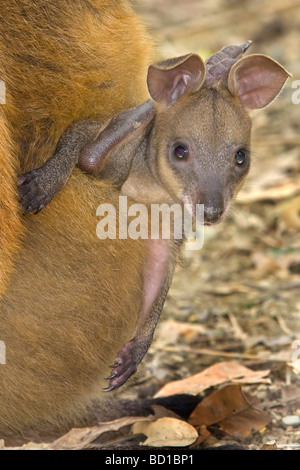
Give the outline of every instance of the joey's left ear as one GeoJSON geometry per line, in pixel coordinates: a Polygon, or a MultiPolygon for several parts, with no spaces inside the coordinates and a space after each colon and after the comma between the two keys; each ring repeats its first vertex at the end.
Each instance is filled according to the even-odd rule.
{"type": "Polygon", "coordinates": [[[267,106],[279,93],[287,79],[291,76],[279,63],[267,56],[259,54],[253,54],[241,59],[232,66],[228,76],[228,87],[230,92],[234,95],[239,97],[245,109],[258,109],[267,106]]]}
{"type": "Polygon", "coordinates": [[[193,93],[199,90],[205,79],[205,65],[201,58],[196,54],[189,54],[184,56],[155,63],[149,67],[147,81],[149,92],[153,100],[166,106],[170,105],[186,93],[193,93]]]}

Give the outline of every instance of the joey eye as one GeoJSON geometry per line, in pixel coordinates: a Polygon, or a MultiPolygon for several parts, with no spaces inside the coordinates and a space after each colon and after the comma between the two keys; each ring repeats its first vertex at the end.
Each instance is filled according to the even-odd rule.
{"type": "Polygon", "coordinates": [[[187,158],[189,154],[189,150],[188,149],[185,145],[181,144],[180,144],[176,146],[174,150],[174,156],[178,159],[183,159],[187,158]]]}
{"type": "Polygon", "coordinates": [[[246,154],[244,150],[238,150],[235,155],[235,159],[236,163],[240,166],[243,166],[245,164],[246,160],[246,154]]]}

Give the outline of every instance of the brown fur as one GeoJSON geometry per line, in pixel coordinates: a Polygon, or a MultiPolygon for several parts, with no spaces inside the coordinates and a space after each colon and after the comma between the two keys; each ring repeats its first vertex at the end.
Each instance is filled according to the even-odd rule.
{"type": "MultiPolygon", "coordinates": [[[[101,201],[112,202],[117,196],[111,185],[99,182],[77,171],[55,201],[38,217],[29,216],[24,219],[26,235],[19,254],[14,275],[1,305],[1,340],[6,342],[8,364],[0,366],[0,430],[22,430],[29,426],[42,427],[48,422],[68,421],[103,385],[103,377],[110,375],[107,366],[113,360],[121,344],[131,337],[139,304],[140,280],[144,253],[139,242],[123,241],[101,243],[96,236],[96,208],[101,201]]],[[[152,60],[152,48],[150,40],[126,1],[98,0],[33,0],[13,0],[2,3],[0,20],[1,52],[0,62],[7,88],[7,104],[1,107],[0,124],[2,147],[0,154],[1,175],[0,200],[1,248],[0,252],[1,282],[0,291],[4,289],[11,267],[13,256],[19,248],[21,231],[16,192],[16,174],[31,169],[45,161],[53,152],[60,135],[73,121],[95,115],[103,115],[103,121],[116,112],[143,102],[147,98],[146,83],[146,68],[152,60]]]]}
{"type": "Polygon", "coordinates": [[[141,295],[141,271],[143,260],[142,244],[129,240],[99,241],[95,231],[97,220],[95,213],[96,206],[103,201],[117,204],[115,191],[107,184],[95,181],[92,186],[79,171],[72,178],[68,186],[39,217],[29,216],[26,224],[28,230],[8,292],[1,304],[1,340],[6,342],[8,364],[0,366],[0,421],[1,429],[12,428],[18,430],[25,426],[44,426],[47,421],[58,421],[64,416],[80,414],[82,405],[86,404],[104,387],[103,377],[109,375],[108,365],[112,363],[121,344],[130,339],[130,333],[134,328],[141,295]]]}
{"type": "Polygon", "coordinates": [[[0,133],[1,137],[0,158],[0,166],[1,170],[0,177],[0,296],[3,294],[8,283],[13,266],[13,261],[20,244],[20,238],[22,231],[19,210],[18,198],[16,188],[16,174],[18,167],[14,143],[11,138],[6,119],[4,115],[2,107],[0,107],[0,133]]]}
{"type": "Polygon", "coordinates": [[[145,77],[147,68],[152,59],[151,41],[126,1],[96,0],[52,0],[48,2],[41,0],[12,0],[1,5],[0,29],[0,65],[1,79],[5,80],[7,91],[7,104],[0,107],[11,125],[11,138],[1,115],[0,121],[2,145],[0,160],[2,177],[5,182],[5,187],[1,184],[1,202],[0,217],[4,248],[0,250],[0,263],[1,268],[0,293],[4,289],[12,256],[19,247],[20,222],[17,213],[15,175],[20,160],[21,172],[37,167],[52,155],[58,140],[62,133],[72,122],[88,117],[103,115],[103,122],[114,113],[142,102],[147,96],[145,77]]]}

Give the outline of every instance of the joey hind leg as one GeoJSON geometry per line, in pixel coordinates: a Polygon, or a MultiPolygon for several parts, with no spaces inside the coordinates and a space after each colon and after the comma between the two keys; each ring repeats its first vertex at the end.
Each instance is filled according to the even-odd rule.
{"type": "Polygon", "coordinates": [[[137,327],[133,336],[120,350],[112,367],[112,374],[106,379],[110,381],[104,391],[111,391],[123,385],[131,375],[135,373],[139,364],[148,350],[152,342],[154,331],[163,307],[172,279],[174,266],[174,262],[169,245],[166,240],[149,240],[149,249],[144,270],[143,291],[143,298],[138,317],[137,327]]]}

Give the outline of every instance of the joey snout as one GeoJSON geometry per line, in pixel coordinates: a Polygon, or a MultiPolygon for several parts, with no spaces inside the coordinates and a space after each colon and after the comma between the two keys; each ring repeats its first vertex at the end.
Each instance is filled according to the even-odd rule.
{"type": "Polygon", "coordinates": [[[219,223],[227,212],[230,206],[230,202],[224,191],[220,188],[213,189],[213,187],[203,190],[197,189],[194,187],[188,191],[186,191],[183,200],[190,214],[196,219],[200,218],[199,222],[205,225],[213,225],[219,223]],[[203,206],[203,211],[198,211],[196,205],[203,206]]]}
{"type": "Polygon", "coordinates": [[[204,224],[208,225],[215,224],[221,221],[222,216],[224,212],[224,199],[222,193],[217,191],[215,192],[205,192],[201,200],[201,204],[203,204],[204,208],[204,224]]]}

